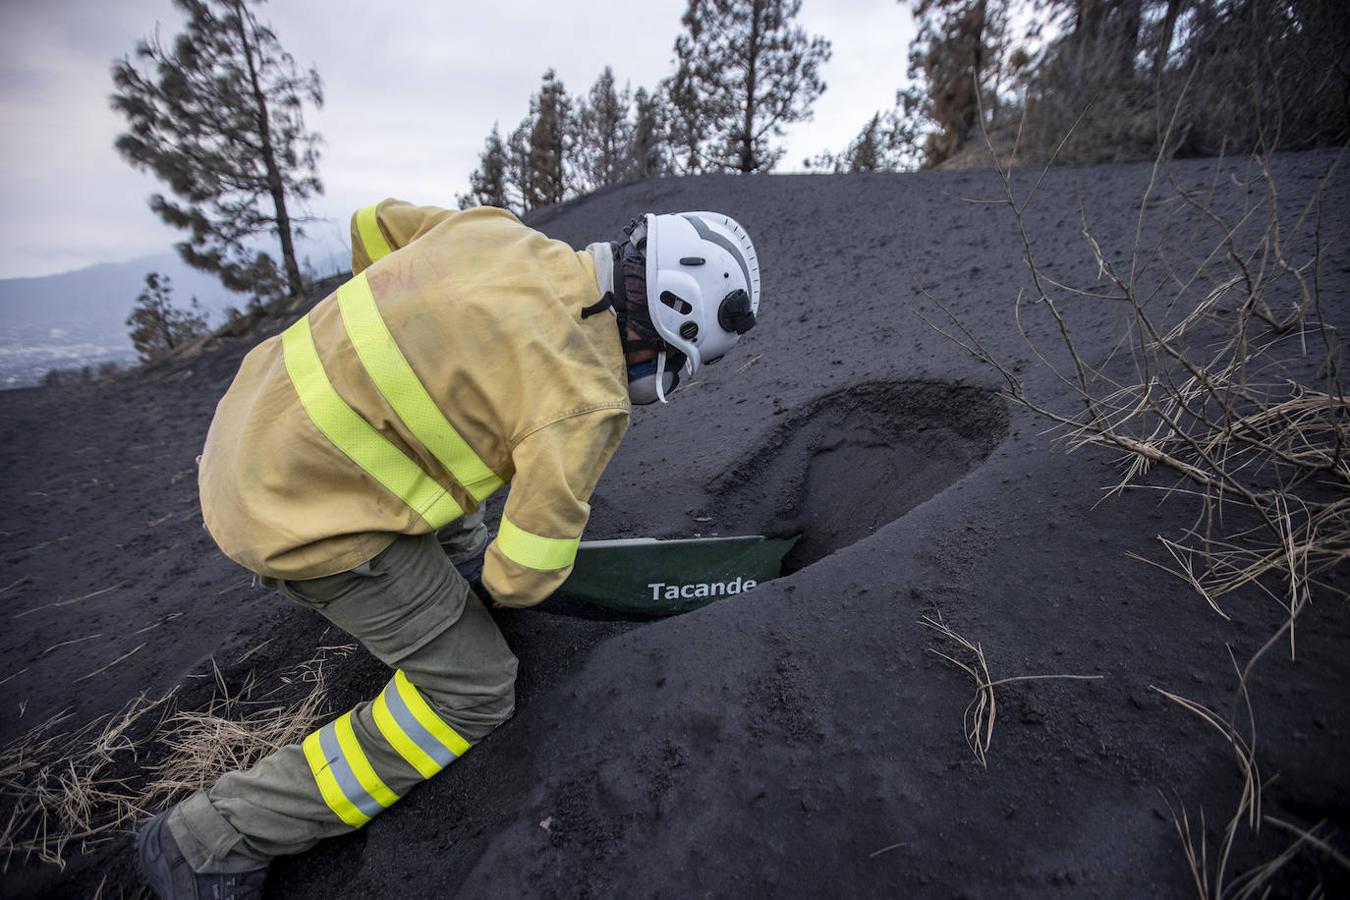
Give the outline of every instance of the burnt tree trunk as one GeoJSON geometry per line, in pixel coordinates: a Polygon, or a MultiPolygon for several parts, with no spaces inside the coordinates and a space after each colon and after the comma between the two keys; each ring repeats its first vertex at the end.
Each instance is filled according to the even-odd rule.
{"type": "Polygon", "coordinates": [[[1153,72],[1155,80],[1160,78],[1167,62],[1169,50],[1175,34],[1176,23],[1184,6],[1185,0],[1169,0],[1160,29],[1157,45],[1155,49],[1153,72]]]}
{"type": "Polygon", "coordinates": [[[747,90],[743,121],[743,133],[741,137],[740,167],[741,173],[752,173],[756,167],[754,156],[754,123],[756,79],[756,65],[759,54],[759,38],[762,9],[762,0],[754,0],[752,7],[751,29],[749,38],[747,68],[747,90]]]}
{"type": "Polygon", "coordinates": [[[286,203],[285,186],[276,159],[275,149],[272,142],[268,106],[262,88],[246,21],[247,14],[242,3],[236,3],[239,20],[239,31],[250,79],[250,85],[256,106],[261,151],[266,173],[267,186],[274,205],[276,226],[281,244],[289,297],[299,297],[303,292],[303,281],[296,258],[289,215],[286,203]]]}

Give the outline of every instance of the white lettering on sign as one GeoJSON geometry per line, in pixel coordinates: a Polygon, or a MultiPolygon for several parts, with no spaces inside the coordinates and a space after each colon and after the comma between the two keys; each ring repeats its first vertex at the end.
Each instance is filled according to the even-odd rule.
{"type": "Polygon", "coordinates": [[[648,587],[652,593],[651,597],[653,601],[667,600],[696,599],[732,595],[751,590],[757,586],[756,580],[738,577],[730,582],[698,583],[687,584],[649,583],[648,587]]]}

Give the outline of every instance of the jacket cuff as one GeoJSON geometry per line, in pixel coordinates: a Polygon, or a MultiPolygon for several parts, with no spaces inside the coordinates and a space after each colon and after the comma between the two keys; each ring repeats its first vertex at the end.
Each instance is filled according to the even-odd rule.
{"type": "Polygon", "coordinates": [[[482,583],[494,600],[504,606],[520,608],[534,606],[546,599],[564,582],[572,570],[571,562],[562,568],[543,570],[529,568],[516,562],[505,555],[494,541],[489,547],[485,557],[482,583]]]}

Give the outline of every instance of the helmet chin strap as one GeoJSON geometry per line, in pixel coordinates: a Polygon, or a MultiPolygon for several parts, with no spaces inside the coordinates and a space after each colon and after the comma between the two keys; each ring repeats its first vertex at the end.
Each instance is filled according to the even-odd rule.
{"type": "Polygon", "coordinates": [[[658,354],[656,374],[656,391],[659,402],[663,404],[667,404],[663,386],[666,360],[666,353],[665,349],[661,349],[658,354]]]}

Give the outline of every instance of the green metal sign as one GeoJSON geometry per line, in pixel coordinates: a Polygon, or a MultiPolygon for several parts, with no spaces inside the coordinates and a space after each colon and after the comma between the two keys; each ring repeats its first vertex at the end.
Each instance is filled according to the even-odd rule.
{"type": "Polygon", "coordinates": [[[741,594],[781,574],[783,559],[797,539],[771,539],[756,535],[750,536],[664,540],[648,538],[581,542],[572,573],[557,592],[571,599],[620,612],[662,616],[684,613],[725,597],[741,594]]]}

